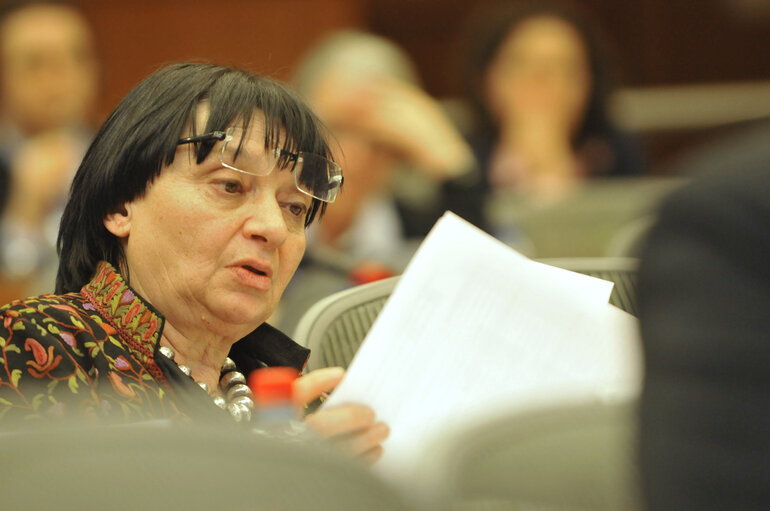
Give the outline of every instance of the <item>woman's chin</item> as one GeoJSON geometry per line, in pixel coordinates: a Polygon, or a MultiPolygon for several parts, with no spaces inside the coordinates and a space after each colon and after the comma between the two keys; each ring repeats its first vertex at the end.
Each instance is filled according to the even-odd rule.
{"type": "Polygon", "coordinates": [[[216,318],[221,322],[228,325],[237,326],[241,326],[249,332],[263,323],[272,314],[272,308],[267,306],[263,301],[257,300],[242,299],[229,300],[210,309],[216,318]]]}

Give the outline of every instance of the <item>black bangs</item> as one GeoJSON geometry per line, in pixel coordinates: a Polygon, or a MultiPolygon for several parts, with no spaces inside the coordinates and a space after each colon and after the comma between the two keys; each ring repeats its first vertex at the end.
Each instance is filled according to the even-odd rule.
{"type": "Polygon", "coordinates": [[[269,87],[262,87],[264,101],[260,108],[264,114],[267,142],[273,147],[281,146],[282,150],[292,153],[303,152],[320,155],[328,159],[332,159],[328,145],[319,130],[320,122],[302,100],[292,92],[280,86],[283,90],[281,94],[277,94],[269,87]]]}
{"type": "MultiPolygon", "coordinates": [[[[238,70],[234,70],[223,75],[214,83],[206,96],[201,98],[209,103],[209,115],[204,132],[223,131],[234,125],[241,127],[247,132],[255,112],[260,111],[263,116],[266,147],[278,148],[293,153],[301,151],[320,155],[332,160],[328,145],[320,129],[320,122],[301,98],[285,86],[274,80],[249,74],[238,70]]],[[[193,127],[197,125],[194,117],[190,120],[193,127]]],[[[199,160],[204,159],[206,155],[197,154],[199,160]]]]}

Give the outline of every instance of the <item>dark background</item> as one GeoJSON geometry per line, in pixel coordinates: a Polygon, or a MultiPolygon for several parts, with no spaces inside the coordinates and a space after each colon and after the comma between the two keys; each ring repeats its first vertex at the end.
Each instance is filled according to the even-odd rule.
{"type": "MultiPolygon", "coordinates": [[[[96,27],[104,70],[104,90],[100,111],[103,116],[138,81],[164,63],[189,59],[231,64],[286,80],[305,50],[327,32],[342,28],[366,29],[390,38],[404,47],[415,60],[426,90],[439,97],[459,96],[464,33],[467,20],[494,0],[83,0],[79,2],[96,27]]],[[[586,0],[581,4],[598,25],[611,52],[621,86],[637,87],[739,81],[770,81],[770,0],[586,0]]],[[[690,146],[718,133],[717,129],[644,134],[653,168],[690,146]]]]}

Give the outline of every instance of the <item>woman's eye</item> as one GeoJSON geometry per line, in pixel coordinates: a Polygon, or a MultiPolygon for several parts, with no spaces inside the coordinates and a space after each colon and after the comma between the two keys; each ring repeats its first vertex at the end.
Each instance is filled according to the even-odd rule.
{"type": "Polygon", "coordinates": [[[304,218],[307,212],[307,206],[301,203],[292,203],[288,205],[290,213],[295,216],[304,218]]]}
{"type": "Polygon", "coordinates": [[[236,181],[224,181],[220,183],[220,185],[225,193],[230,194],[236,194],[242,192],[242,187],[240,182],[236,181]]]}

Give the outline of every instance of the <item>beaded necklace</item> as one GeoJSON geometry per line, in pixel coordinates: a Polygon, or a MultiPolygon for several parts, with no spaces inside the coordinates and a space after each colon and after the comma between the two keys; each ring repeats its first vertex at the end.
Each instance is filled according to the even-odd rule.
{"type": "MultiPolygon", "coordinates": [[[[254,404],[252,393],[246,382],[244,375],[238,371],[233,360],[227,357],[221,369],[218,389],[212,391],[205,382],[195,382],[211,396],[215,404],[220,408],[228,411],[236,422],[247,422],[251,421],[254,404]]],[[[176,363],[181,372],[192,379],[190,368],[175,361],[175,352],[169,347],[161,346],[158,351],[171,361],[176,363]]]]}

